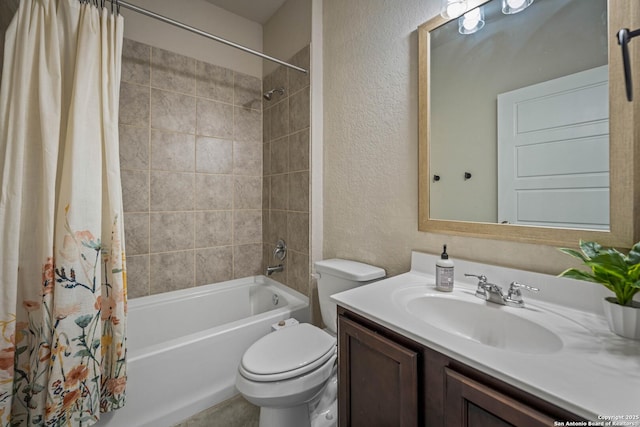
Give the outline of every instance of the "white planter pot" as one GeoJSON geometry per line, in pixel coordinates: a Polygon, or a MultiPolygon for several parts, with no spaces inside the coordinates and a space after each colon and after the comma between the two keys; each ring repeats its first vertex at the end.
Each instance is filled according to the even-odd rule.
{"type": "Polygon", "coordinates": [[[640,340],[640,304],[634,301],[632,306],[625,306],[619,305],[614,297],[608,297],[603,300],[604,311],[610,327],[611,331],[620,336],[631,339],[640,340]]]}

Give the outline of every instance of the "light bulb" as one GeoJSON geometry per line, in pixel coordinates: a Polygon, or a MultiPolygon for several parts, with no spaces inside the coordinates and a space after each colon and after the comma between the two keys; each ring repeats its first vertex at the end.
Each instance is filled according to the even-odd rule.
{"type": "Polygon", "coordinates": [[[519,9],[524,4],[526,0],[507,0],[507,4],[512,8],[515,9],[519,9]]]}
{"type": "Polygon", "coordinates": [[[467,13],[463,16],[463,26],[466,30],[470,30],[477,26],[478,23],[480,19],[480,13],[478,9],[477,8],[467,13]]]}
{"type": "Polygon", "coordinates": [[[483,28],[485,23],[484,20],[484,12],[482,8],[478,7],[464,14],[463,16],[459,18],[459,27],[458,29],[460,34],[472,34],[483,28]]]}
{"type": "Polygon", "coordinates": [[[441,10],[441,15],[445,18],[449,19],[456,18],[465,13],[467,9],[467,0],[443,0],[443,6],[441,10]]]}
{"type": "Polygon", "coordinates": [[[518,13],[524,10],[532,4],[534,0],[502,0],[502,12],[505,14],[513,14],[518,13]]]}

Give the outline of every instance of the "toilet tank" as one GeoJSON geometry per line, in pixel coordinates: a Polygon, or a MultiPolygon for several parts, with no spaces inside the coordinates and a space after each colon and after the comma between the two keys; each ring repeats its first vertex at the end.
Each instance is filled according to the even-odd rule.
{"type": "Polygon", "coordinates": [[[317,284],[320,308],[323,322],[330,331],[336,334],[337,330],[336,322],[337,318],[337,305],[330,301],[330,296],[337,293],[341,292],[379,280],[385,276],[386,274],[384,269],[359,262],[341,259],[329,259],[316,262],[315,267],[318,278],[318,284],[317,284]]]}

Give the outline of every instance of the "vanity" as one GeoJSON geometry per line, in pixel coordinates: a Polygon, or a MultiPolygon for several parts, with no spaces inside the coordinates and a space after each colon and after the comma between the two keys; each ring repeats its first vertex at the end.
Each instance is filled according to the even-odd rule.
{"type": "Polygon", "coordinates": [[[332,296],[338,307],[339,361],[339,426],[526,426],[603,425],[617,417],[617,425],[640,426],[640,343],[619,337],[610,331],[602,314],[601,301],[606,291],[597,285],[548,275],[465,261],[457,260],[455,288],[451,294],[435,291],[435,255],[413,252],[410,272],[332,296]],[[465,273],[483,275],[506,290],[513,281],[539,288],[539,293],[523,292],[524,308],[501,305],[476,297],[477,279],[463,277],[465,273]]]}

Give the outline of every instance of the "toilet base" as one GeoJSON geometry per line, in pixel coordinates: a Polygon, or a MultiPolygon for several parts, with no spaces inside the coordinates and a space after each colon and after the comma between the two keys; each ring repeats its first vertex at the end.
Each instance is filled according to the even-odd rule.
{"type": "Polygon", "coordinates": [[[259,427],[311,427],[308,403],[296,406],[284,408],[277,408],[261,407],[260,410],[259,427]]]}

